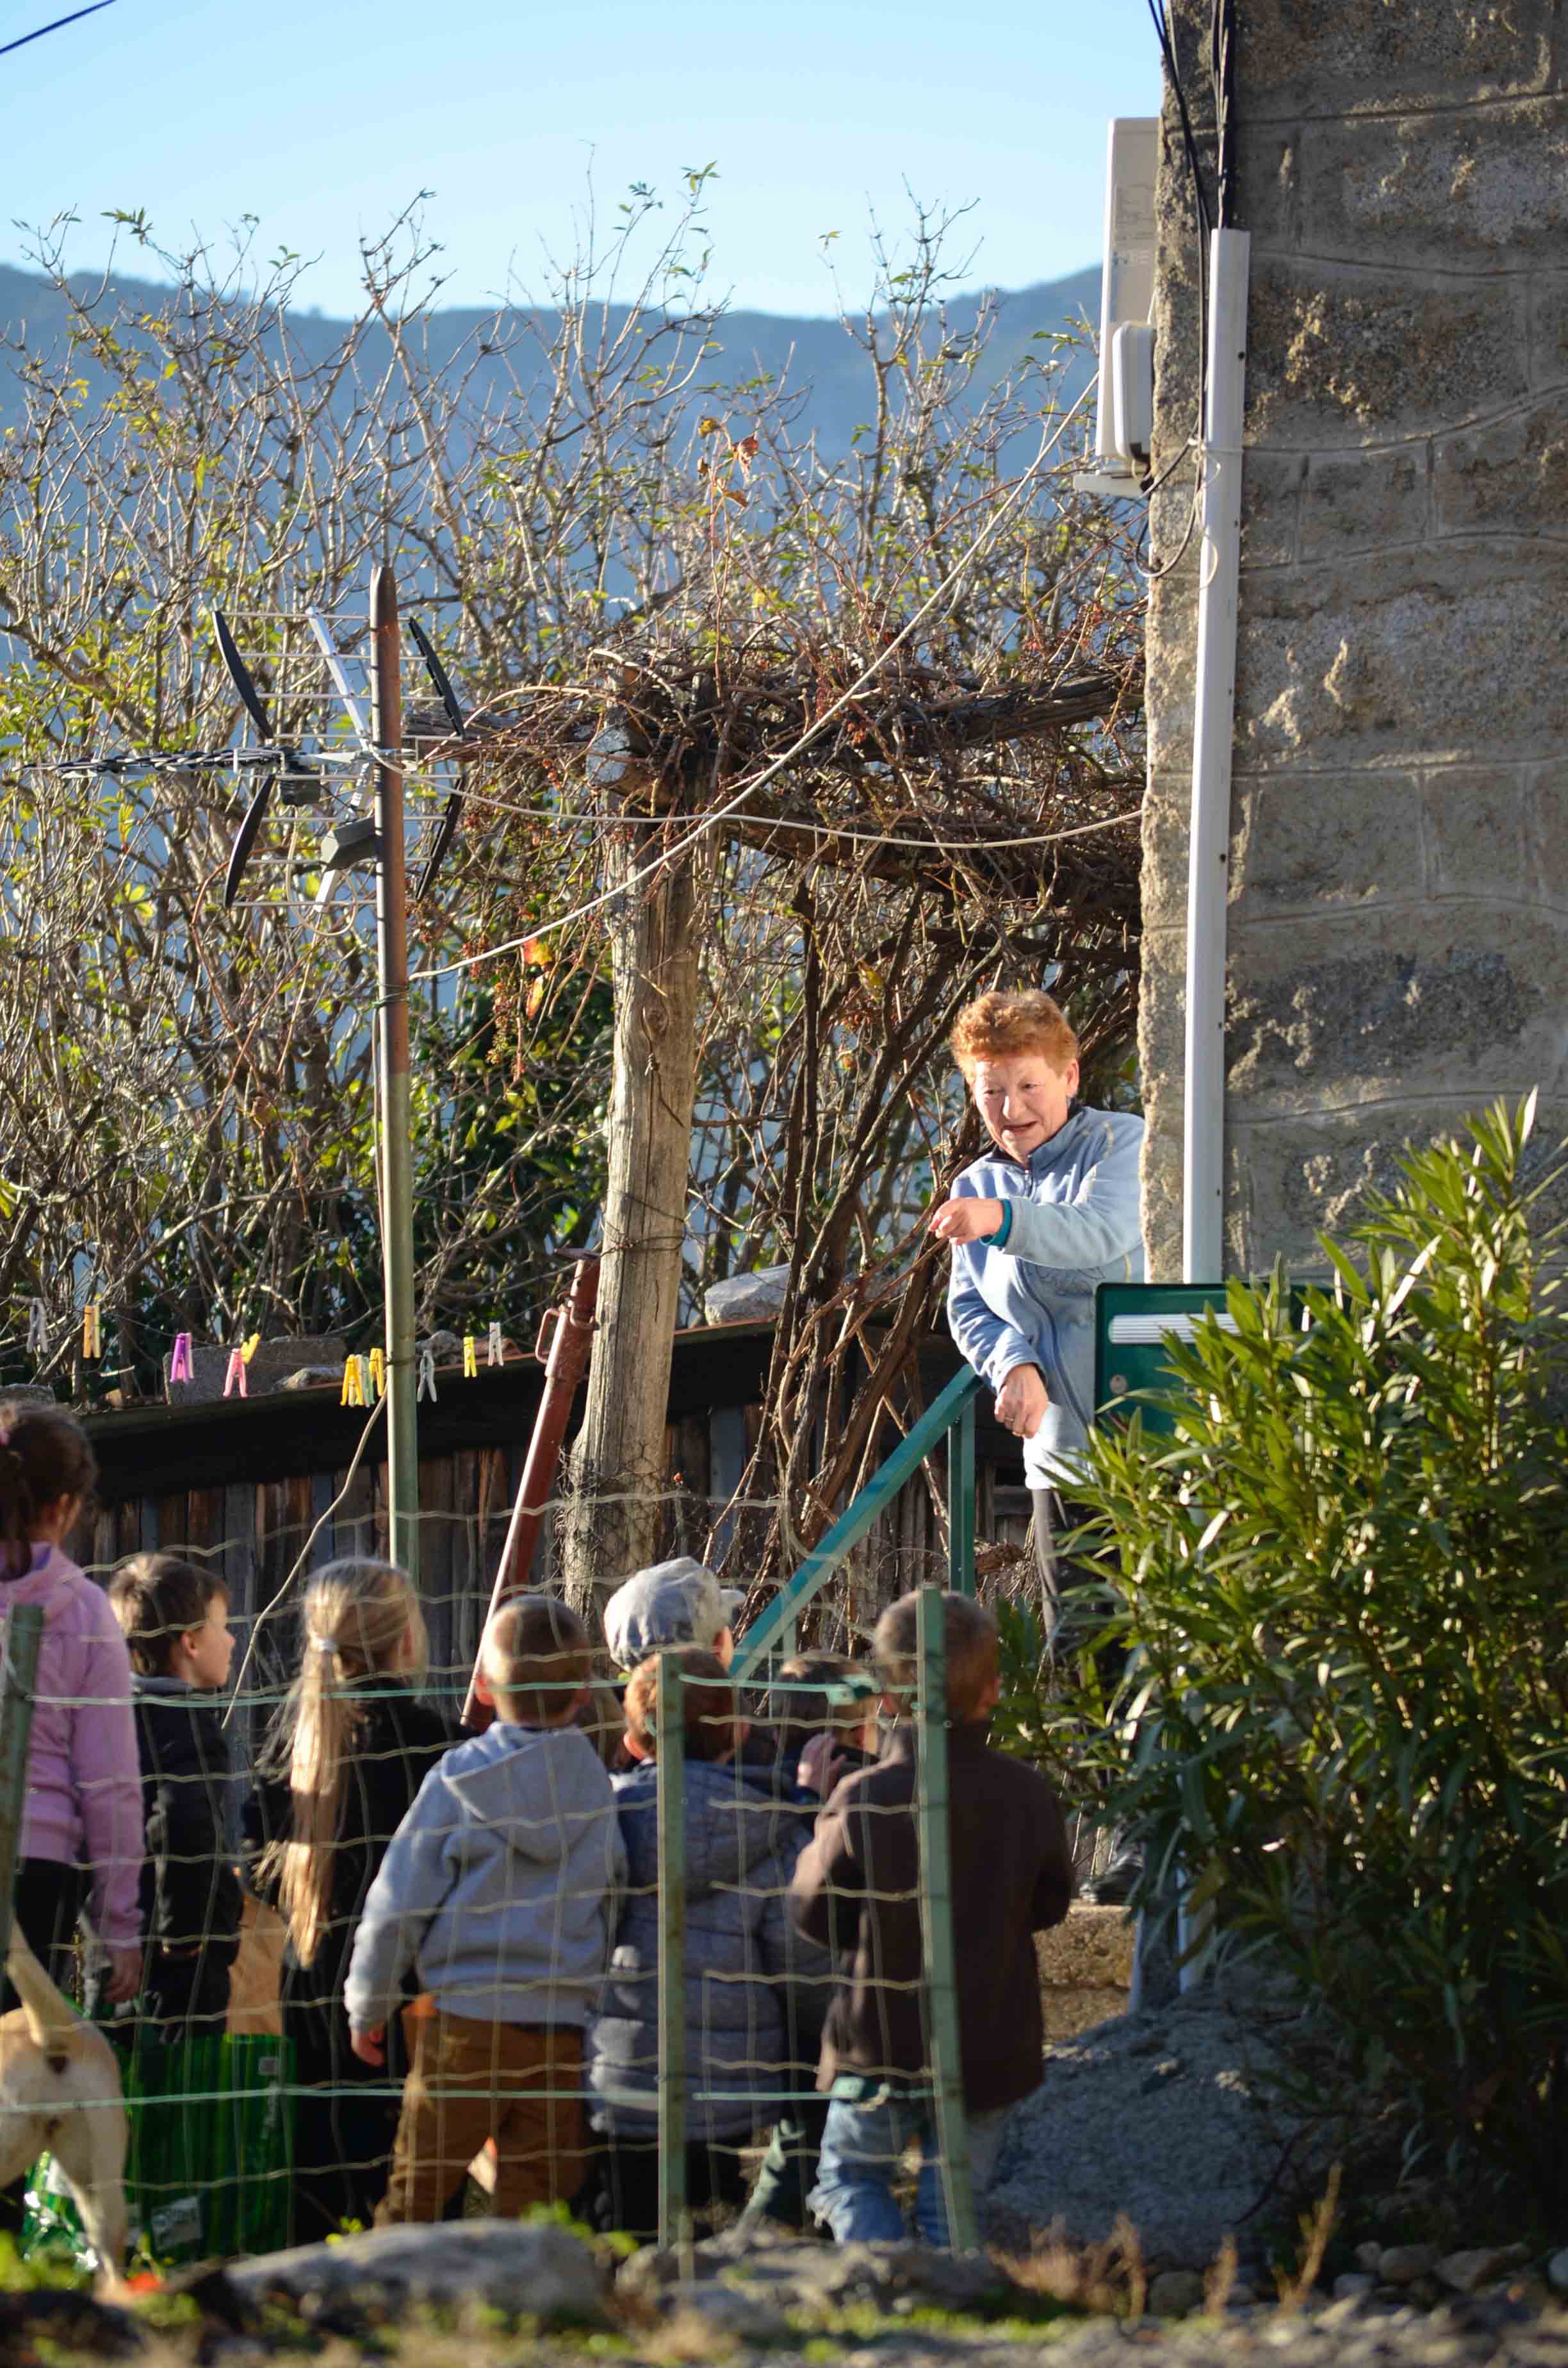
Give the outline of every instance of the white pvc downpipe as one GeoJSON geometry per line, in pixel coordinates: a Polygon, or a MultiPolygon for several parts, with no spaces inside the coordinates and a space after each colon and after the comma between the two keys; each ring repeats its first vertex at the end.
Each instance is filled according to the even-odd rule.
{"type": "MultiPolygon", "coordinates": [[[[1202,474],[1187,951],[1183,1202],[1183,1280],[1187,1282],[1218,1282],[1223,1279],[1225,1032],[1230,814],[1236,669],[1249,239],[1244,231],[1216,230],[1210,235],[1207,404],[1200,460],[1202,474]]],[[[1203,1943],[1209,1911],[1189,1918],[1184,1896],[1177,1904],[1179,1987],[1184,1993],[1202,1978],[1210,1952],[1203,1943]]]]}
{"type": "Polygon", "coordinates": [[[1223,1242],[1226,939],[1232,764],[1234,716],[1249,239],[1245,231],[1216,230],[1210,235],[1207,404],[1200,459],[1202,475],[1186,976],[1183,1200],[1183,1281],[1191,1283],[1222,1280],[1223,1242]]]}

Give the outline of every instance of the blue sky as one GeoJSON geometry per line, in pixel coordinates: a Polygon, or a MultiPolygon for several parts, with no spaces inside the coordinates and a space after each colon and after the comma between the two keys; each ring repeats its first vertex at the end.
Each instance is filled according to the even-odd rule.
{"type": "MultiPolygon", "coordinates": [[[[864,290],[868,214],[897,232],[910,218],[904,184],[927,201],[974,205],[963,238],[977,253],[968,280],[1013,287],[1058,277],[1099,258],[1106,119],[1158,110],[1158,57],[1144,0],[1001,0],[972,9],[944,0],[786,0],[758,11],[687,0],[598,0],[574,7],[487,0],[117,0],[113,6],[0,61],[0,261],[26,261],[25,225],[76,213],[67,256],[85,268],[108,255],[108,209],[142,207],[162,243],[176,248],[256,214],[261,247],[317,256],[298,300],[336,313],[355,303],[358,234],[379,233],[422,188],[452,303],[544,285],[541,249],[569,250],[590,169],[600,209],[609,213],[633,180],[675,197],[684,168],[716,163],[708,205],[715,279],[741,305],[816,314],[835,309],[826,254],[850,297],[864,290]]],[[[0,40],[45,21],[70,0],[0,0],[0,40]]],[[[148,272],[146,260],[122,249],[125,268],[148,272]]]]}

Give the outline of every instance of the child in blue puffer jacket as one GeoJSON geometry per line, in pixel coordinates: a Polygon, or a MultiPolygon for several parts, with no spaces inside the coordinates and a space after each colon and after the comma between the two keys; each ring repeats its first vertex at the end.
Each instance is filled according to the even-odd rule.
{"type": "Polygon", "coordinates": [[[783,1799],[763,1771],[736,1762],[747,1731],[724,1667],[711,1652],[681,1646],[643,1662],[628,1682],[625,1707],[629,1735],[643,1759],[614,1784],[628,1861],[627,1889],[600,2013],[589,2036],[589,2079],[592,2126],[606,2139],[587,2207],[597,2226],[651,2238],[657,2225],[659,1892],[657,1850],[657,1701],[661,1658],[680,1663],[684,1713],[686,1918],[685,2007],[688,2091],[687,2189],[692,2209],[744,2201],[739,2153],[777,2113],[779,2095],[809,2083],[790,2031],[819,2028],[834,1982],[830,1954],[792,1930],[785,1904],[795,1862],[809,1839],[817,1801],[783,1799]]]}

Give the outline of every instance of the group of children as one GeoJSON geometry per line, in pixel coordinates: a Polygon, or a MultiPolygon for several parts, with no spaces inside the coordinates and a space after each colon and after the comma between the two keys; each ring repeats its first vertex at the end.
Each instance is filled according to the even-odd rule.
{"type": "MultiPolygon", "coordinates": [[[[68,1986],[79,1916],[90,1925],[88,2008],[169,2040],[223,2026],[246,1882],[282,1916],[281,2026],[293,2049],[295,2237],[460,2211],[470,2165],[488,2153],[498,2214],[561,2200],[603,2226],[650,2236],[658,2220],[659,1678],[673,1654],[682,1673],[684,1962],[689,2200],[855,2237],[899,2234],[898,2163],[912,2141],[934,2159],[914,1812],[915,1597],[894,1605],[877,1628],[871,1668],[820,1654],[784,1665],[767,1724],[747,1720],[730,1676],[729,1611],[711,1574],[688,1559],[638,1574],[607,1605],[606,1636],[627,1677],[622,1699],[595,1678],[589,1634],[564,1602],[530,1593],[504,1606],[484,1634],[477,1689],[493,1722],[466,1739],[420,1692],[426,1655],[418,1597],[403,1572],[377,1561],[331,1564],[304,1590],[301,1666],[270,1730],[233,1849],[222,1701],[233,1647],[222,1580],[173,1554],[136,1555],[100,1589],[62,1552],[95,1477],[89,1442],[62,1408],[0,1406],[0,1610],[36,1600],[46,1612],[15,1912],[33,1948],[68,1986]],[[772,2130],[748,2203],[742,2159],[772,2130]]],[[[1042,2039],[1031,1933],[1066,1912],[1072,1867],[1060,1808],[1041,1776],[984,1748],[998,1682],[995,1624],[969,1599],[945,1598],[960,2038],[971,2168],[981,2169],[1003,2110],[1039,2080],[1042,2039]]],[[[929,2167],[918,2188],[917,2226],[936,2242],[946,2233],[939,2184],[929,2167]]]]}

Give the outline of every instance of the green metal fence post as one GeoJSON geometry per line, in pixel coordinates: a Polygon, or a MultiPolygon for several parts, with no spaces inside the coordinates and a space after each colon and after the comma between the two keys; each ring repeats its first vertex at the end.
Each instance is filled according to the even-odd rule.
{"type": "Polygon", "coordinates": [[[972,1395],[967,1396],[949,1433],[948,1501],[949,1522],[949,1585],[952,1591],[972,1597],[975,1592],[976,1489],[975,1464],[975,1400],[972,1395]]]}
{"type": "Polygon", "coordinates": [[[970,2251],[977,2246],[977,2229],[966,2141],[954,1950],[950,1847],[944,1591],[929,1586],[920,1588],[917,1613],[918,1656],[916,1804],[924,1981],[937,2137],[941,2159],[949,2243],[953,2250],[970,2251]]]}
{"type": "Polygon", "coordinates": [[[736,1683],[754,1679],[765,1661],[782,1648],[781,1642],[840,1563],[886,1509],[934,1448],[942,1443],[962,1409],[983,1386],[981,1377],[965,1364],[945,1388],[738,1643],[731,1673],[736,1683]]]}
{"type": "Polygon", "coordinates": [[[682,1670],[676,1654],[666,1651],[660,1657],[657,1707],[657,1859],[660,1940],[658,1982],[659,2051],[658,2070],[658,2132],[659,2244],[690,2246],[691,2225],[687,2189],[687,2084],[685,1994],[686,1940],[684,1750],[685,1730],[682,1670]]]}
{"type": "Polygon", "coordinates": [[[17,1605],[10,1613],[5,1629],[3,1684],[0,1688],[0,1964],[9,1944],[13,1919],[13,1891],[27,1782],[28,1761],[39,1655],[44,1617],[41,1605],[17,1605]]]}

